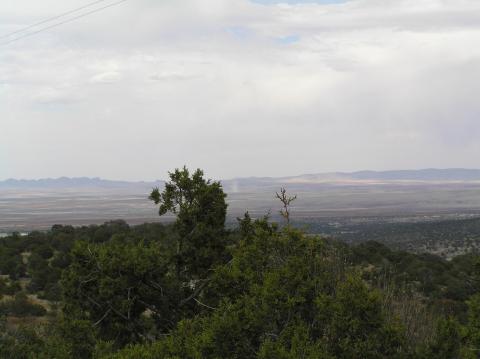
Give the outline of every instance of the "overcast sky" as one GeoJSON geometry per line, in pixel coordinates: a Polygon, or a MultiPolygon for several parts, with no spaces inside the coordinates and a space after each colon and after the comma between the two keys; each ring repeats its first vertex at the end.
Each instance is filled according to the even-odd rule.
{"type": "MultiPolygon", "coordinates": [[[[166,177],[166,171],[184,165],[203,168],[209,177],[274,176],[333,171],[404,169],[432,167],[480,167],[480,0],[368,0],[288,1],[282,5],[270,0],[130,0],[119,5],[76,21],[0,47],[0,179],[70,176],[97,176],[111,179],[148,180],[166,177]]],[[[6,34],[51,16],[88,4],[91,0],[1,0],[0,5],[0,34],[6,34]]]]}

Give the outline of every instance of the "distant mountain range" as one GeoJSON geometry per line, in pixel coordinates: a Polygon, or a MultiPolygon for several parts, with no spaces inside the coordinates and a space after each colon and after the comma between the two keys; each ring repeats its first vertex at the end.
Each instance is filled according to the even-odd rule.
{"type": "Polygon", "coordinates": [[[422,169],[420,170],[407,170],[385,171],[363,171],[347,173],[348,172],[341,172],[321,174],[315,174],[299,176],[297,178],[302,178],[316,180],[369,180],[392,181],[480,181],[480,169],[422,169]]]}
{"type": "MultiPolygon", "coordinates": [[[[226,188],[235,190],[238,185],[243,188],[262,187],[283,184],[323,184],[327,183],[334,184],[358,184],[398,182],[473,182],[480,181],[480,169],[423,169],[418,170],[376,171],[340,172],[312,174],[284,177],[254,177],[230,179],[222,181],[226,188]]],[[[151,182],[144,181],[140,182],[118,181],[107,180],[99,178],[77,177],[79,178],[60,177],[62,178],[50,178],[34,180],[16,179],[11,179],[0,181],[0,188],[27,188],[31,189],[40,188],[48,189],[71,188],[123,188],[127,189],[160,187],[164,186],[164,181],[159,180],[151,182]]]]}
{"type": "Polygon", "coordinates": [[[107,180],[99,178],[79,177],[72,178],[66,177],[62,177],[58,178],[48,178],[35,180],[17,179],[8,179],[4,181],[0,181],[0,188],[54,188],[52,189],[61,188],[127,188],[143,186],[163,186],[164,182],[162,181],[148,182],[135,182],[121,181],[107,180]]]}

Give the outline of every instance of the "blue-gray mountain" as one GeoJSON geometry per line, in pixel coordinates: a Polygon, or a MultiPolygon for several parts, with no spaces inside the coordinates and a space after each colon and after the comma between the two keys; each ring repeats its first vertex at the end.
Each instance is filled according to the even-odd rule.
{"type": "MultiPolygon", "coordinates": [[[[256,186],[262,187],[282,183],[341,183],[347,181],[433,181],[437,182],[462,181],[480,181],[480,169],[432,169],[410,170],[378,171],[338,172],[298,175],[300,176],[274,177],[251,177],[230,179],[221,181],[228,187],[237,185],[256,186]]],[[[0,182],[0,188],[83,188],[87,187],[102,188],[131,188],[163,186],[163,180],[134,182],[107,180],[99,178],[77,177],[73,178],[65,177],[59,178],[49,178],[33,180],[19,179],[8,179],[0,182]]]]}

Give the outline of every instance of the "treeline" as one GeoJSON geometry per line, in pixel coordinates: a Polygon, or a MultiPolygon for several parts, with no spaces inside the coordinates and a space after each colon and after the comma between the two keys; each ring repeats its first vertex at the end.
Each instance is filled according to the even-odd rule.
{"type": "Polygon", "coordinates": [[[149,198],[159,206],[159,215],[172,212],[177,216],[172,225],[150,224],[132,227],[121,221],[86,227],[55,226],[47,233],[32,233],[26,237],[14,236],[0,240],[0,290],[4,297],[0,306],[4,319],[1,325],[0,358],[95,358],[112,359],[135,358],[261,358],[265,359],[330,358],[477,358],[480,345],[480,258],[473,254],[465,255],[449,262],[439,257],[394,251],[377,242],[369,242],[353,247],[331,240],[308,235],[290,226],[273,223],[268,218],[252,219],[247,213],[233,230],[225,226],[226,208],[225,195],[220,183],[205,180],[201,170],[190,174],[186,168],[172,172],[164,190],[154,189],[149,198]],[[45,320],[13,325],[11,317],[45,317],[45,320]],[[50,304],[48,309],[40,305],[42,299],[50,304]]]}
{"type": "Polygon", "coordinates": [[[404,250],[417,253],[429,253],[438,255],[449,259],[459,255],[480,250],[480,218],[471,218],[469,219],[441,220],[436,221],[395,223],[385,222],[380,220],[371,222],[351,224],[347,223],[339,223],[334,225],[316,222],[297,223],[308,227],[312,233],[323,233],[351,244],[368,241],[377,241],[397,250],[404,250]]]}

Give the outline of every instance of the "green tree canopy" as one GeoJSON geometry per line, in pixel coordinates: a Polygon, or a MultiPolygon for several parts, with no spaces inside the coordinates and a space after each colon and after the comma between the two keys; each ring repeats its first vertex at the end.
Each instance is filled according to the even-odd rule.
{"type": "Polygon", "coordinates": [[[225,259],[225,252],[226,240],[225,225],[227,205],[225,200],[226,196],[220,182],[206,180],[202,171],[198,168],[193,174],[185,167],[169,173],[170,181],[166,183],[162,193],[157,187],[152,191],[150,198],[159,208],[160,217],[170,211],[176,215],[177,243],[175,258],[178,274],[202,279],[213,266],[225,259]]]}
{"type": "Polygon", "coordinates": [[[140,346],[129,348],[113,357],[117,359],[132,358],[212,358],[286,358],[394,358],[402,354],[403,338],[401,328],[387,321],[383,313],[380,293],[371,289],[353,272],[346,269],[336,251],[332,251],[321,238],[307,236],[298,231],[288,228],[281,231],[264,220],[252,222],[247,216],[241,225],[243,237],[234,251],[231,262],[217,268],[208,288],[197,300],[209,310],[193,318],[183,320],[169,336],[150,346],[140,346]]]}

